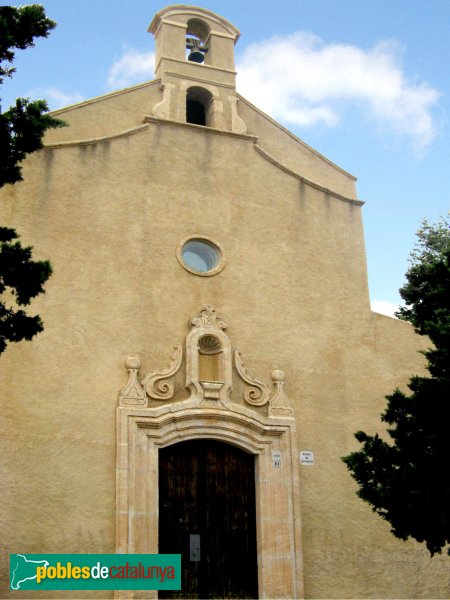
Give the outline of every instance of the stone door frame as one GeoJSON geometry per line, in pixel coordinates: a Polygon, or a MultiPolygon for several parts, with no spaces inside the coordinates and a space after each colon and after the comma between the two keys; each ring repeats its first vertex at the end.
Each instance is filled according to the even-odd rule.
{"type": "MultiPolygon", "coordinates": [[[[301,542],[300,500],[295,421],[291,418],[266,417],[235,403],[232,409],[210,408],[195,408],[189,400],[156,408],[117,407],[116,553],[158,553],[159,502],[158,489],[158,449],[178,442],[196,439],[214,439],[237,446],[255,456],[257,554],[258,565],[258,586],[260,598],[303,598],[303,564],[301,542]]],[[[116,598],[158,598],[157,591],[122,591],[114,593],[116,598]]]]}

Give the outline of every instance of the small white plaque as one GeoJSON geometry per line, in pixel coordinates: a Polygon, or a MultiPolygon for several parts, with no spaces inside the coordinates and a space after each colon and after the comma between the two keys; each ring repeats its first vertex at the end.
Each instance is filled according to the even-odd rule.
{"type": "Polygon", "coordinates": [[[314,463],[314,453],[311,451],[301,451],[300,454],[300,463],[303,465],[313,465],[314,463]]]}
{"type": "Polygon", "coordinates": [[[197,562],[201,561],[200,560],[200,535],[198,534],[190,534],[189,538],[190,546],[190,561],[197,562]]]}
{"type": "Polygon", "coordinates": [[[281,468],[281,452],[279,451],[272,451],[272,455],[273,467],[276,468],[281,468]]]}

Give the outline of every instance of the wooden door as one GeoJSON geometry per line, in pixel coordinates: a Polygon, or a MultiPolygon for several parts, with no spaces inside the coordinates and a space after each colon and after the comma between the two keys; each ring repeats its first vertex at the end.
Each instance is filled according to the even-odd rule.
{"type": "Polygon", "coordinates": [[[172,445],[159,451],[159,553],[177,553],[182,555],[182,591],[160,592],[159,598],[258,598],[257,577],[254,457],[234,446],[213,440],[193,440],[172,445]]]}

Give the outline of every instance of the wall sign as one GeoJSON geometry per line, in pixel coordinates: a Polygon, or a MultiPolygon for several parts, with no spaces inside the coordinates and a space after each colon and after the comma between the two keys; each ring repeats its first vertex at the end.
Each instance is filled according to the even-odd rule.
{"type": "Polygon", "coordinates": [[[192,561],[196,562],[200,561],[200,535],[198,534],[190,534],[189,537],[190,559],[190,561],[192,561]]]}
{"type": "Polygon", "coordinates": [[[303,465],[313,465],[314,463],[314,453],[311,451],[301,451],[300,454],[300,463],[303,465]]]}
{"type": "Polygon", "coordinates": [[[281,468],[281,452],[279,451],[272,451],[272,457],[273,467],[276,468],[281,468]]]}

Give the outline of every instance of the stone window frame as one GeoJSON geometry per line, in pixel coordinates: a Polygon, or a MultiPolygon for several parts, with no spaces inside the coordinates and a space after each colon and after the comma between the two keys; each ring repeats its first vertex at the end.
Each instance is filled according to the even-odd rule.
{"type": "Polygon", "coordinates": [[[183,268],[192,274],[202,277],[208,277],[213,276],[221,272],[226,267],[226,257],[222,245],[210,237],[202,234],[192,234],[181,239],[177,246],[176,251],[177,260],[183,268]],[[184,262],[182,252],[184,246],[187,242],[196,240],[203,241],[215,248],[218,252],[219,256],[218,264],[211,270],[204,272],[200,272],[190,267],[184,262]]]}

